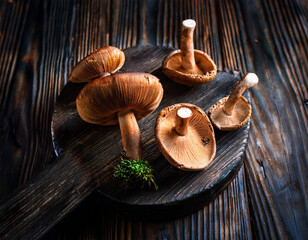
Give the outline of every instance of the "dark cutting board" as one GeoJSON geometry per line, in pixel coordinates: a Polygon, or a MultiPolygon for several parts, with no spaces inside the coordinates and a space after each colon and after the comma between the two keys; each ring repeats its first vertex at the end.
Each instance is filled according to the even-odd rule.
{"type": "MultiPolygon", "coordinates": [[[[75,99],[78,93],[85,84],[79,84],[67,83],[57,100],[52,122],[53,139],[55,148],[58,155],[69,154],[76,162],[89,163],[90,169],[85,169],[90,172],[89,177],[95,176],[95,163],[99,163],[104,170],[104,175],[101,179],[97,179],[99,187],[96,192],[97,199],[110,210],[119,214],[148,218],[167,218],[186,214],[197,209],[217,196],[236,174],[242,163],[242,157],[248,137],[249,123],[237,131],[227,132],[222,132],[215,129],[215,134],[217,145],[217,152],[214,160],[204,171],[190,172],[182,171],[172,167],[160,152],[154,138],[154,128],[157,115],[165,107],[178,103],[189,103],[197,105],[206,112],[213,104],[230,93],[233,86],[239,80],[239,76],[224,72],[218,72],[217,76],[209,83],[199,86],[191,87],[180,85],[167,78],[162,72],[161,65],[163,58],[173,49],[149,46],[140,46],[124,50],[126,58],[125,64],[120,72],[147,72],[159,77],[164,89],[164,96],[158,109],[138,123],[140,127],[144,150],[144,159],[150,162],[155,171],[156,182],[159,187],[157,191],[153,189],[133,190],[124,190],[113,177],[113,167],[120,161],[121,145],[121,138],[119,126],[100,126],[86,123],[80,119],[76,110],[75,99]]],[[[248,92],[243,95],[249,99],[248,92]]]]}

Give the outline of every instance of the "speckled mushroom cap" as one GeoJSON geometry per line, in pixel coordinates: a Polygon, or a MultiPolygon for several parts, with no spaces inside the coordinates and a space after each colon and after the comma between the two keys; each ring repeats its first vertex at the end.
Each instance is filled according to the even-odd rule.
{"type": "Polygon", "coordinates": [[[104,75],[113,73],[119,70],[123,65],[125,61],[125,56],[123,52],[119,49],[115,47],[111,46],[105,46],[98,49],[80,61],[73,69],[68,79],[72,82],[89,82],[104,75]]]}
{"type": "Polygon", "coordinates": [[[184,71],[181,66],[182,66],[182,61],[181,50],[176,50],[167,55],[163,61],[162,68],[164,74],[174,81],[178,83],[191,86],[200,85],[206,83],[210,81],[215,77],[217,73],[217,69],[216,65],[213,61],[208,54],[198,50],[194,50],[195,61],[197,66],[202,72],[198,74],[193,73],[188,71],[184,71]]]}
{"type": "Polygon", "coordinates": [[[235,104],[233,114],[229,116],[229,115],[225,114],[223,110],[225,103],[228,99],[228,97],[223,98],[220,100],[208,110],[208,115],[212,122],[215,127],[222,131],[230,131],[238,129],[243,126],[247,123],[251,115],[252,110],[251,107],[250,103],[248,101],[245,97],[241,96],[235,104]]]}
{"type": "Polygon", "coordinates": [[[216,152],[216,144],[213,127],[207,116],[202,109],[194,105],[186,103],[179,103],[166,108],[161,111],[157,118],[155,129],[155,138],[161,152],[170,163],[176,167],[183,170],[201,170],[208,166],[214,159],[216,152]],[[188,130],[187,134],[185,136],[181,136],[176,132],[175,127],[176,117],[178,109],[183,107],[189,108],[192,112],[192,116],[189,121],[188,130]]]}
{"type": "Polygon", "coordinates": [[[152,75],[147,73],[116,73],[116,74],[97,79],[87,84],[81,91],[77,97],[76,100],[77,111],[82,119],[87,122],[102,125],[113,125],[118,124],[118,113],[126,110],[130,110],[134,113],[137,120],[138,121],[145,117],[157,108],[160,103],[163,96],[163,89],[159,79],[152,75]]]}

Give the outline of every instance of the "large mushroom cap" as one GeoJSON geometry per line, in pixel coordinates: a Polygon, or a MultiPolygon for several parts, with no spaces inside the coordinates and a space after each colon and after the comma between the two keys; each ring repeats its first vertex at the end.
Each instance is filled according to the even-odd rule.
{"type": "Polygon", "coordinates": [[[165,75],[171,79],[181,84],[192,86],[199,85],[206,83],[212,80],[216,76],[217,70],[216,65],[210,57],[210,56],[203,52],[198,50],[194,50],[194,54],[196,65],[198,66],[198,70],[200,70],[198,74],[193,72],[187,71],[182,68],[182,57],[181,50],[175,50],[168,55],[164,60],[162,65],[162,69],[165,75]]]}
{"type": "Polygon", "coordinates": [[[82,119],[87,122],[102,125],[113,125],[118,124],[118,113],[123,111],[130,110],[135,114],[137,121],[143,118],[155,110],[160,103],[163,96],[163,89],[159,79],[152,75],[147,73],[118,73],[116,74],[97,79],[91,82],[84,87],[79,94],[76,100],[77,111],[82,119]]]}
{"type": "Polygon", "coordinates": [[[125,56],[123,52],[119,49],[115,47],[109,46],[105,46],[98,49],[80,61],[73,69],[70,75],[69,80],[72,82],[89,82],[95,79],[108,74],[108,75],[117,71],[122,67],[125,61],[125,56]]]}
{"type": "Polygon", "coordinates": [[[232,115],[228,115],[223,111],[223,107],[224,107],[226,102],[228,99],[228,97],[223,98],[220,100],[208,110],[208,115],[212,122],[214,126],[220,130],[225,131],[230,131],[238,129],[247,123],[251,115],[252,110],[251,107],[250,103],[248,101],[245,97],[241,96],[236,103],[234,107],[234,109],[232,115]]]}
{"type": "Polygon", "coordinates": [[[216,153],[216,143],[214,135],[214,131],[210,121],[202,109],[194,105],[186,103],[179,103],[163,109],[157,118],[155,129],[155,138],[161,152],[170,163],[178,168],[185,170],[202,170],[210,164],[214,158],[216,153]],[[176,118],[179,110],[184,108],[188,108],[191,110],[192,114],[188,124],[188,129],[186,135],[183,136],[178,134],[175,128],[176,126],[176,118]]]}

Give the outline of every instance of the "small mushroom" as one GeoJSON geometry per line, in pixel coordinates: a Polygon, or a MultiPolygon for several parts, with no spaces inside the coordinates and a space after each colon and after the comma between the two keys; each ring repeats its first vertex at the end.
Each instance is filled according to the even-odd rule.
{"type": "Polygon", "coordinates": [[[125,56],[123,52],[119,49],[115,47],[111,46],[105,46],[98,49],[80,61],[73,69],[68,79],[72,82],[89,82],[97,78],[109,75],[119,70],[123,65],[125,61],[125,56]]]}
{"type": "Polygon", "coordinates": [[[258,83],[258,78],[256,74],[252,73],[246,73],[243,77],[234,87],[229,97],[225,97],[220,100],[208,110],[208,115],[212,122],[214,126],[223,131],[230,131],[238,129],[247,123],[251,115],[252,109],[251,111],[251,106],[247,99],[241,95],[245,92],[244,91],[254,86],[258,83]]]}
{"type": "Polygon", "coordinates": [[[183,170],[202,170],[210,164],[214,158],[216,153],[216,144],[213,127],[207,116],[202,109],[194,105],[186,103],[181,103],[173,105],[162,110],[157,118],[155,129],[155,138],[161,152],[170,163],[176,167],[183,170]]]}
{"type": "Polygon", "coordinates": [[[159,79],[152,75],[147,73],[116,73],[116,74],[97,79],[87,84],[80,92],[76,99],[77,110],[80,117],[86,122],[101,125],[113,125],[120,124],[122,139],[122,145],[124,152],[124,157],[128,159],[142,159],[142,146],[139,128],[137,122],[149,114],[157,108],[160,103],[163,96],[163,89],[159,79]]]}
{"type": "Polygon", "coordinates": [[[180,44],[180,50],[176,50],[167,55],[163,62],[162,67],[164,74],[174,81],[182,84],[191,86],[200,85],[208,82],[214,78],[217,72],[217,69],[215,64],[209,55],[201,51],[194,49],[193,40],[193,35],[196,24],[195,20],[189,19],[182,21],[182,26],[180,44]]]}

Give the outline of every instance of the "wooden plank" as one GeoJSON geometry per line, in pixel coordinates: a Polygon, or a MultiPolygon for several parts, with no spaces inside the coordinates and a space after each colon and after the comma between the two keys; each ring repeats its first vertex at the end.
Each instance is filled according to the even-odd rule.
{"type": "Polygon", "coordinates": [[[50,124],[54,101],[61,88],[66,77],[64,73],[67,69],[68,52],[71,38],[70,34],[72,15],[72,4],[68,2],[59,3],[54,1],[49,3],[36,1],[11,2],[7,1],[3,8],[5,12],[2,16],[1,29],[3,29],[3,35],[1,39],[1,97],[1,108],[0,112],[1,120],[1,161],[0,174],[1,178],[0,191],[1,196],[10,192],[36,175],[45,168],[54,158],[54,154],[51,141],[50,124]],[[57,11],[58,8],[67,9],[67,12],[57,11]]]}
{"type": "Polygon", "coordinates": [[[259,85],[251,91],[253,106],[252,125],[247,152],[247,159],[245,167],[249,190],[253,228],[255,237],[261,239],[282,239],[287,238],[304,239],[308,232],[307,224],[308,219],[307,204],[307,167],[308,151],[306,142],[308,141],[307,120],[307,106],[305,102],[307,95],[307,83],[306,79],[308,70],[307,48],[307,20],[301,5],[295,1],[274,1],[243,2],[239,4],[234,1],[231,6],[226,3],[225,7],[231,9],[233,4],[236,18],[242,18],[246,42],[248,51],[242,56],[247,63],[247,70],[256,72],[260,79],[259,85]]]}
{"type": "Polygon", "coordinates": [[[49,230],[66,215],[77,205],[91,193],[95,187],[95,179],[88,176],[95,173],[88,168],[87,162],[82,164],[82,160],[76,161],[71,161],[74,157],[67,154],[65,158],[59,158],[56,164],[45,171],[32,181],[30,181],[15,193],[8,196],[0,202],[0,239],[38,239],[49,230]]]}
{"type": "Polygon", "coordinates": [[[21,118],[21,117],[25,111],[25,103],[27,99],[27,95],[23,92],[26,87],[27,89],[27,84],[20,81],[18,86],[18,80],[15,76],[15,70],[18,60],[18,56],[22,43],[22,35],[25,30],[25,25],[29,12],[29,2],[24,1],[23,3],[14,4],[2,1],[1,4],[1,11],[0,60],[0,75],[1,79],[0,84],[0,114],[2,122],[1,127],[1,150],[0,154],[1,158],[0,177],[0,195],[7,193],[19,185],[24,174],[20,169],[26,164],[27,158],[23,163],[23,156],[28,154],[24,152],[23,146],[25,143],[26,136],[21,136],[26,134],[26,117],[21,118]],[[16,169],[18,169],[21,173],[16,174],[16,169]],[[14,158],[18,159],[17,161],[13,161],[14,158]]]}
{"type": "Polygon", "coordinates": [[[240,186],[246,187],[243,167],[236,178],[223,193],[218,196],[216,200],[203,208],[185,217],[162,221],[151,221],[147,220],[123,218],[110,212],[107,208],[102,206],[100,202],[96,202],[96,196],[93,196],[58,225],[43,238],[46,239],[73,239],[80,238],[92,240],[101,239],[157,239],[161,240],[166,239],[174,240],[179,239],[251,239],[251,233],[244,227],[250,220],[248,216],[246,207],[248,203],[243,202],[246,198],[242,196],[243,192],[240,186]]]}

